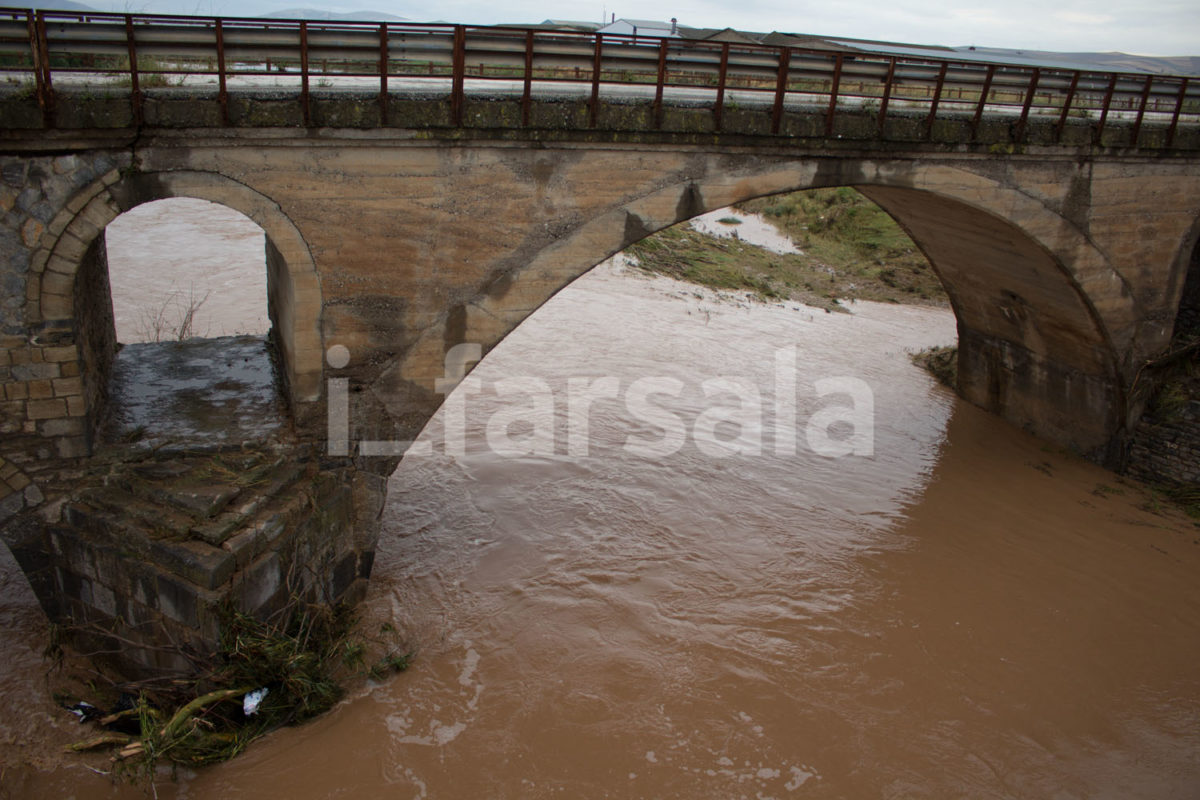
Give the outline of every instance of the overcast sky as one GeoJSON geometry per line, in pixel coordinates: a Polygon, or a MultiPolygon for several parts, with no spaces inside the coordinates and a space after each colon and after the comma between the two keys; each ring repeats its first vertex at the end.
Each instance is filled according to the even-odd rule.
{"type": "Polygon", "coordinates": [[[377,10],[420,21],[439,20],[487,24],[503,22],[534,23],[547,18],[597,20],[615,13],[617,17],[668,20],[675,16],[681,24],[697,27],[728,27],[766,32],[772,30],[931,44],[988,46],[1065,51],[1120,51],[1150,55],[1200,55],[1200,0],[1000,0],[959,2],[951,0],[702,0],[696,3],[654,0],[566,3],[543,0],[446,0],[422,3],[411,0],[95,0],[81,0],[96,7],[116,10],[245,16],[298,7],[313,7],[337,11],[377,10]]]}

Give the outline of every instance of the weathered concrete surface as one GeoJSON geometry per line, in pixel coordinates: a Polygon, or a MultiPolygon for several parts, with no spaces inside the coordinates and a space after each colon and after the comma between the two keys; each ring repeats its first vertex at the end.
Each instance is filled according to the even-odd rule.
{"type": "MultiPolygon", "coordinates": [[[[86,465],[103,405],[111,347],[104,304],[103,229],[118,213],[148,200],[187,195],[229,205],[259,223],[267,233],[268,293],[285,397],[302,440],[324,446],[326,392],[332,378],[349,382],[349,442],[413,439],[443,399],[446,354],[460,343],[478,343],[485,353],[554,293],[601,260],[669,224],[749,198],[804,188],[853,185],[884,206],[912,234],[945,282],[959,321],[961,389],[969,399],[1042,436],[1111,465],[1119,465],[1141,405],[1131,391],[1140,367],[1168,344],[1200,226],[1200,156],[1185,149],[1122,149],[1118,125],[1100,147],[1075,131],[1065,145],[1014,145],[1011,121],[990,121],[973,141],[967,129],[939,122],[930,141],[901,118],[882,136],[848,116],[833,139],[820,136],[820,116],[789,115],[784,136],[765,136],[761,112],[727,115],[728,134],[704,130],[692,109],[667,109],[664,129],[654,131],[647,107],[605,107],[599,128],[586,128],[578,103],[538,104],[539,127],[513,127],[510,104],[468,104],[469,127],[454,130],[434,116],[410,128],[294,128],[261,107],[259,127],[215,128],[210,121],[184,117],[131,132],[112,114],[90,117],[94,130],[0,131],[1,256],[0,369],[4,390],[0,509],[6,516],[31,507],[56,524],[64,464],[86,465]],[[346,348],[349,362],[324,356],[334,345],[346,348]]],[[[373,547],[373,527],[398,452],[376,457],[354,451],[322,462],[349,486],[365,564],[373,547]]],[[[415,120],[446,109],[426,103],[409,112],[415,120]]],[[[1052,141],[1035,124],[1032,141],[1052,141]]]]}

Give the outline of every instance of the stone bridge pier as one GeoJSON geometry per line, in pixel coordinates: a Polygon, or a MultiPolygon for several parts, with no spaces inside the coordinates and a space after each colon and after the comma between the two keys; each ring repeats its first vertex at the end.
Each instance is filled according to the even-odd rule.
{"type": "MultiPolygon", "coordinates": [[[[805,188],[854,186],[891,213],[922,249],[945,284],[958,320],[960,390],[965,398],[1029,431],[1111,467],[1121,466],[1128,433],[1141,410],[1138,373],[1169,341],[1200,231],[1200,159],[1188,152],[1075,146],[762,140],[744,137],[566,134],[548,138],[484,132],[263,129],[142,130],[125,138],[88,133],[10,137],[1,160],[0,375],[3,385],[0,504],[5,536],[50,615],[56,618],[118,620],[153,637],[212,641],[216,606],[224,601],[261,615],[298,593],[330,601],[358,596],[370,572],[387,478],[446,395],[447,355],[466,342],[486,353],[551,296],[599,262],[651,233],[698,214],[751,198],[805,188]],[[115,348],[104,233],[109,221],[142,202],[182,196],[206,199],[240,211],[263,228],[272,341],[288,435],[201,452],[169,448],[134,459],[101,437],[115,348]]],[[[171,667],[147,649],[141,662],[171,667]]]]}

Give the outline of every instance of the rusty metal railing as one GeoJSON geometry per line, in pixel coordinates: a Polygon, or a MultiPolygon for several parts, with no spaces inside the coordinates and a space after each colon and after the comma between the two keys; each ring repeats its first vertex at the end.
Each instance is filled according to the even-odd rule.
{"type": "Polygon", "coordinates": [[[1131,123],[1134,146],[1146,121],[1166,128],[1165,145],[1171,147],[1180,125],[1200,125],[1200,85],[1196,78],[1117,71],[1097,71],[867,52],[834,52],[814,49],[501,26],[317,21],[71,12],[0,8],[0,77],[37,95],[45,127],[53,127],[59,89],[78,85],[127,87],[135,122],[142,121],[146,91],[170,85],[215,88],[223,122],[228,125],[230,90],[239,86],[284,86],[296,89],[304,124],[310,124],[313,88],[366,87],[377,94],[383,124],[398,89],[436,90],[448,95],[451,125],[463,125],[467,95],[492,89],[520,95],[522,126],[530,126],[532,101],[541,93],[568,88],[587,99],[589,126],[599,125],[602,94],[613,92],[642,93],[652,104],[654,125],[662,126],[664,102],[672,96],[701,101],[711,109],[714,130],[720,131],[734,103],[769,110],[771,133],[781,133],[786,109],[800,105],[824,116],[824,133],[832,135],[839,112],[873,113],[880,134],[890,112],[917,115],[928,138],[938,118],[968,119],[973,136],[986,117],[1003,114],[1015,122],[1015,138],[1021,141],[1032,118],[1052,121],[1057,141],[1072,118],[1090,121],[1097,142],[1115,117],[1131,123]]]}

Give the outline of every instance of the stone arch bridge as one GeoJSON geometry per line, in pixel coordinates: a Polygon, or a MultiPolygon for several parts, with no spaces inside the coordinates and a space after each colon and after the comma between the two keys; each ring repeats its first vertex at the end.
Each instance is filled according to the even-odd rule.
{"type": "MultiPolygon", "coordinates": [[[[3,415],[0,478],[5,537],[49,613],[57,617],[117,619],[145,631],[213,637],[212,606],[229,595],[250,611],[272,607],[300,584],[331,599],[355,595],[369,574],[385,482],[403,451],[384,443],[413,440],[444,397],[447,355],[460,343],[478,343],[484,354],[557,291],[607,257],[657,230],[710,210],[759,196],[814,187],[854,186],[891,213],[924,251],[946,286],[958,321],[960,392],[969,400],[1046,439],[1117,468],[1140,408],[1139,371],[1168,345],[1189,271],[1197,273],[1200,220],[1200,134],[1186,126],[1146,147],[1112,124],[1108,143],[1087,136],[1039,137],[1005,119],[977,128],[950,120],[939,139],[877,129],[873,113],[830,136],[819,122],[805,133],[805,111],[788,111],[780,132],[765,130],[770,109],[746,112],[740,129],[728,113],[722,131],[702,130],[710,110],[666,104],[667,125],[652,125],[635,101],[602,104],[596,125],[578,124],[588,113],[587,99],[534,100],[532,127],[508,121],[520,98],[468,97],[462,126],[446,125],[444,97],[408,97],[403,126],[337,125],[337,115],[360,118],[376,99],[344,92],[312,97],[314,125],[296,125],[294,101],[267,90],[235,98],[260,115],[223,126],[185,91],[163,90],[134,122],[127,100],[60,93],[53,131],[28,95],[0,98],[0,122],[3,415]],[[207,485],[187,496],[197,514],[169,535],[132,534],[75,492],[95,474],[115,343],[103,231],[116,216],[142,203],[171,197],[201,197],[244,213],[265,230],[269,309],[284,395],[303,451],[291,450],[263,467],[270,492],[237,508],[207,485]],[[348,424],[330,428],[331,387],[350,387],[348,424]],[[298,579],[296,564],[316,560],[328,567],[319,578],[298,579]]],[[[106,488],[141,505],[129,482],[108,480],[106,488]]],[[[165,666],[150,650],[134,659],[165,666]]]]}

